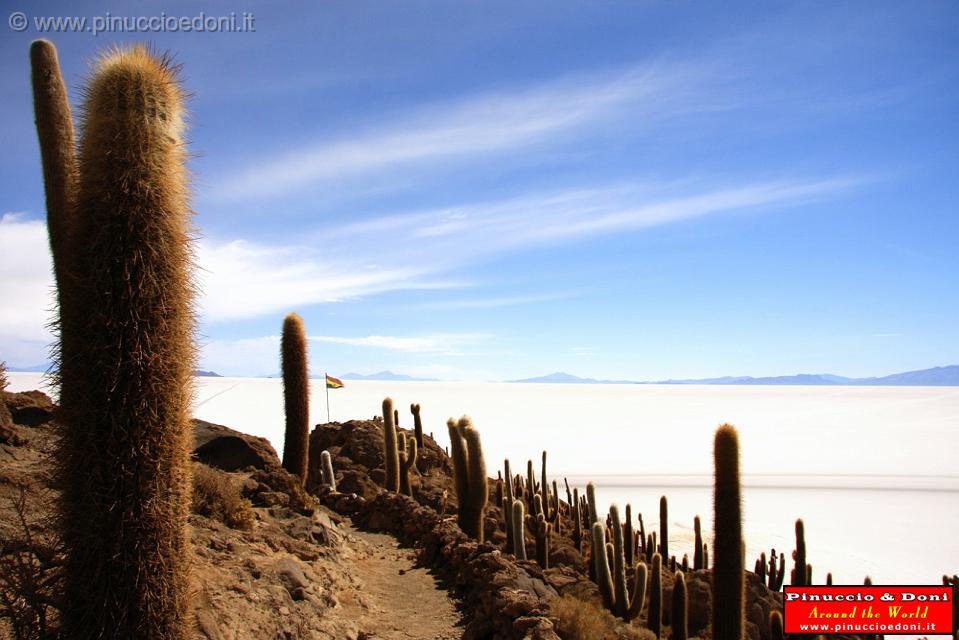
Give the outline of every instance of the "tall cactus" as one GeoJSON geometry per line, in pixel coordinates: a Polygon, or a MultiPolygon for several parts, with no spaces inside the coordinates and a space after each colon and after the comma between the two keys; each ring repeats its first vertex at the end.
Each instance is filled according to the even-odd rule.
{"type": "Polygon", "coordinates": [[[309,382],[307,352],[308,346],[303,319],[297,313],[290,313],[284,318],[281,340],[282,373],[286,424],[282,464],[284,468],[292,474],[299,476],[301,484],[305,485],[308,466],[309,442],[309,382]]]}
{"type": "MultiPolygon", "coordinates": [[[[618,508],[615,504],[610,506],[610,513],[612,524],[614,555],[613,569],[614,589],[614,600],[613,613],[628,622],[640,612],[644,595],[640,590],[637,582],[634,589],[634,599],[630,600],[626,577],[627,562],[625,552],[627,546],[624,533],[624,527],[621,522],[618,508]],[[636,603],[636,598],[640,599],[636,603]]],[[[640,577],[637,572],[636,577],[640,577]]]]}
{"type": "MultiPolygon", "coordinates": [[[[74,219],[69,221],[65,244],[69,259],[60,297],[83,302],[63,305],[61,347],[65,361],[61,370],[62,434],[56,459],[63,489],[60,505],[66,558],[62,626],[66,638],[131,638],[180,640],[188,637],[189,545],[186,526],[191,497],[189,452],[192,445],[189,416],[195,354],[189,196],[183,135],[183,94],[174,68],[167,59],[157,59],[143,47],[112,51],[98,59],[86,93],[74,219]]],[[[55,253],[63,253],[60,241],[52,237],[55,253]]]]}
{"type": "Polygon", "coordinates": [[[483,520],[488,499],[488,481],[480,436],[467,416],[462,416],[457,423],[450,417],[448,424],[454,470],[455,485],[458,502],[458,523],[463,532],[480,542],[484,540],[483,520]]]}
{"type": "Polygon", "coordinates": [[[660,547],[659,551],[664,561],[667,561],[670,557],[668,547],[668,506],[666,496],[661,496],[659,505],[660,523],[660,547]]]}
{"type": "Polygon", "coordinates": [[[694,518],[694,549],[693,566],[694,570],[701,570],[705,568],[703,556],[703,543],[701,531],[701,523],[700,518],[697,514],[694,518]]]}
{"type": "Polygon", "coordinates": [[[69,292],[70,283],[69,278],[74,269],[68,264],[73,254],[70,245],[76,223],[73,209],[77,193],[77,176],[76,147],[73,123],[66,88],[61,74],[56,50],[53,44],[45,40],[38,40],[32,43],[30,51],[35,118],[40,146],[45,191],[49,238],[60,305],[63,306],[63,295],[69,292]]]}
{"type": "Polygon", "coordinates": [[[591,551],[596,580],[604,605],[607,609],[612,610],[615,603],[614,586],[606,550],[605,528],[601,522],[595,522],[592,526],[592,534],[591,538],[592,546],[591,551]]]}
{"type": "Polygon", "coordinates": [[[383,400],[382,406],[384,433],[385,477],[385,487],[387,491],[398,492],[400,487],[400,463],[397,430],[395,426],[393,403],[392,399],[388,397],[383,400]]]}
{"type": "Polygon", "coordinates": [[[808,577],[806,557],[806,549],[804,533],[804,524],[802,519],[797,519],[795,525],[796,548],[795,553],[795,563],[793,573],[792,586],[806,586],[808,583],[808,577]]]}
{"type": "Polygon", "coordinates": [[[662,556],[658,553],[653,553],[650,571],[649,606],[647,616],[647,626],[658,639],[662,636],[662,556]]]}
{"type": "Polygon", "coordinates": [[[675,574],[673,591],[672,595],[671,622],[671,640],[688,640],[688,622],[687,591],[684,573],[678,570],[675,574]]]}
{"type": "Polygon", "coordinates": [[[513,551],[513,536],[512,513],[512,507],[514,499],[513,488],[513,480],[510,467],[509,459],[504,459],[504,489],[505,491],[503,513],[506,533],[506,539],[505,548],[508,553],[513,551]]]}
{"type": "Polygon", "coordinates": [[[744,636],[744,583],[743,550],[738,436],[735,428],[725,423],[716,430],[714,442],[714,523],[713,612],[713,640],[742,640],[744,636]]]}

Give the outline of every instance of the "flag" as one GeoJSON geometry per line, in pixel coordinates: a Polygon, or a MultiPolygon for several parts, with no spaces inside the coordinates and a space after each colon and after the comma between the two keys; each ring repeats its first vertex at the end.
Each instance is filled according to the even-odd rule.
{"type": "Polygon", "coordinates": [[[342,388],[345,384],[340,380],[327,374],[326,376],[326,387],[329,389],[333,389],[342,388]]]}

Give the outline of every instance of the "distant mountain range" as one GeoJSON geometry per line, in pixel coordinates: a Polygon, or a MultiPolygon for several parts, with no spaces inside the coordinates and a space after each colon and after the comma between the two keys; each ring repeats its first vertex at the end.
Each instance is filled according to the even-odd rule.
{"type": "Polygon", "coordinates": [[[742,385],[839,386],[959,386],[959,364],[922,370],[899,373],[881,377],[852,378],[827,374],[802,374],[772,377],[728,376],[716,378],[652,381],[598,380],[590,378],[582,378],[566,373],[559,372],[539,377],[508,381],[515,383],[566,383],[589,384],[613,384],[742,385]]]}
{"type": "Polygon", "coordinates": [[[196,377],[222,377],[221,375],[215,372],[211,371],[198,370],[194,370],[193,375],[196,377]]]}
{"type": "Polygon", "coordinates": [[[350,373],[340,376],[341,379],[348,380],[386,381],[438,381],[433,378],[419,378],[401,374],[397,374],[390,371],[382,371],[377,373],[366,375],[354,373],[350,373]]]}

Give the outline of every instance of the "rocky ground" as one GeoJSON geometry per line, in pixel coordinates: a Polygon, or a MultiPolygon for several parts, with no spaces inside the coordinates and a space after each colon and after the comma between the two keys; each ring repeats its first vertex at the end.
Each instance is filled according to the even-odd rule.
{"type": "MultiPolygon", "coordinates": [[[[228,526],[221,517],[193,514],[190,525],[193,548],[194,611],[197,638],[213,640],[268,639],[397,639],[450,640],[462,637],[462,620],[457,604],[435,574],[417,564],[414,551],[400,547],[393,536],[358,531],[349,521],[294,488],[292,478],[279,468],[279,460],[269,443],[219,426],[195,422],[196,457],[220,469],[204,476],[236,491],[237,504],[248,510],[248,518],[228,526]]],[[[3,557],[0,591],[29,582],[39,583],[56,572],[55,550],[50,508],[55,497],[50,487],[50,456],[54,443],[53,406],[43,393],[5,394],[1,407],[9,407],[9,416],[0,409],[0,553],[3,557]],[[23,554],[30,544],[37,553],[23,554]],[[13,558],[25,559],[19,566],[13,558]]],[[[49,628],[55,627],[55,583],[50,584],[49,602],[39,593],[33,602],[7,600],[22,622],[38,626],[37,611],[46,612],[49,628]]],[[[14,625],[19,621],[0,617],[0,638],[15,638],[14,625]]]]}

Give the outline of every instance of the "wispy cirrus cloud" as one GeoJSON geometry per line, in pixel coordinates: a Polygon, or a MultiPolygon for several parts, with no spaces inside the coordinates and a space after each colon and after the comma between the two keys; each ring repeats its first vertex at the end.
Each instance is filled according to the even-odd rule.
{"type": "Polygon", "coordinates": [[[291,191],[317,182],[388,170],[394,171],[401,166],[434,162],[444,163],[474,156],[566,142],[585,132],[593,134],[604,124],[628,118],[631,128],[653,127],[664,120],[677,118],[692,113],[731,108],[736,102],[727,91],[722,98],[714,86],[726,75],[711,63],[698,63],[654,61],[617,70],[567,77],[511,91],[490,92],[421,107],[412,112],[395,116],[391,126],[368,128],[352,135],[312,141],[288,151],[252,162],[247,168],[231,169],[232,177],[217,180],[210,195],[215,200],[255,199],[287,194],[291,191]]]}
{"type": "MultiPolygon", "coordinates": [[[[372,335],[364,336],[328,336],[320,335],[308,336],[309,342],[338,345],[343,347],[430,357],[455,356],[467,354],[489,342],[493,337],[485,334],[446,333],[433,335],[403,336],[372,335]]],[[[239,375],[271,375],[271,367],[277,367],[280,345],[280,335],[269,335],[231,340],[208,340],[202,343],[200,356],[201,368],[239,375]]],[[[349,360],[355,360],[358,354],[354,353],[349,360]]]]}
{"type": "Polygon", "coordinates": [[[709,183],[683,181],[662,185],[613,185],[549,192],[490,202],[468,203],[435,210],[398,214],[322,231],[317,238],[332,244],[348,240],[380,246],[405,246],[411,242],[430,255],[442,256],[440,264],[447,266],[450,261],[460,263],[497,252],[521,250],[535,245],[569,243],[591,237],[632,231],[704,217],[752,210],[786,208],[840,196],[870,181],[867,177],[849,176],[836,178],[794,178],[716,186],[718,180],[709,183]],[[379,242],[377,238],[389,238],[390,242],[379,242]]]}

